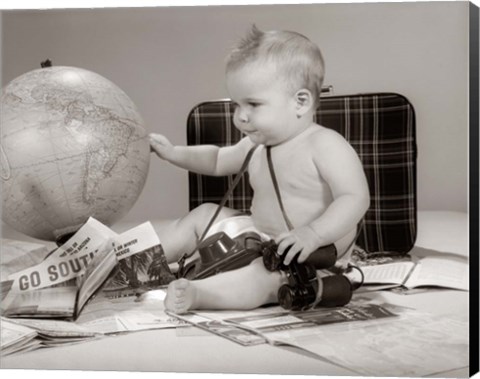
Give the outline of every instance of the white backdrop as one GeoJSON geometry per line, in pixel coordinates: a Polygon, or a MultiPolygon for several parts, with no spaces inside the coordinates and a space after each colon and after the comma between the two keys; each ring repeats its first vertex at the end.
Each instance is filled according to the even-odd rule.
{"type": "MultiPolygon", "coordinates": [[[[99,9],[23,11],[2,11],[2,73],[3,85],[23,73],[38,67],[41,61],[50,58],[54,65],[77,66],[97,72],[120,86],[137,104],[149,130],[166,134],[174,143],[184,144],[186,140],[185,122],[188,112],[198,102],[227,96],[224,86],[224,59],[229,47],[246,32],[252,23],[263,29],[290,29],[304,34],[321,46],[327,65],[326,83],[334,86],[336,94],[389,91],[403,94],[412,102],[416,110],[418,150],[418,209],[467,211],[468,163],[468,3],[460,2],[410,3],[401,3],[225,6],[221,7],[168,7],[125,9],[99,9]]],[[[146,186],[139,200],[125,220],[135,222],[148,219],[178,217],[187,211],[188,193],[186,172],[168,165],[153,157],[146,186]]]]}

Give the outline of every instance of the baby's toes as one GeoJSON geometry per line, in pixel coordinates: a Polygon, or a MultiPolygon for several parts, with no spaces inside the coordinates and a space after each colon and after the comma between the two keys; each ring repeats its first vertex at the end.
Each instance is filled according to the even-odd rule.
{"type": "Polygon", "coordinates": [[[188,302],[186,301],[187,293],[186,289],[187,289],[189,285],[189,281],[185,279],[180,279],[170,283],[167,290],[167,295],[164,303],[167,310],[172,311],[176,313],[186,313],[188,306],[188,302]]]}
{"type": "Polygon", "coordinates": [[[164,306],[166,310],[170,311],[174,311],[175,305],[175,300],[172,296],[167,293],[167,295],[164,301],[164,306]]]}
{"type": "Polygon", "coordinates": [[[184,278],[181,278],[172,282],[177,290],[184,290],[189,286],[190,282],[190,281],[184,278]]]}
{"type": "Polygon", "coordinates": [[[189,309],[184,301],[183,303],[179,304],[175,304],[175,308],[174,313],[178,314],[182,314],[187,313],[189,309]]]}
{"type": "Polygon", "coordinates": [[[168,307],[167,309],[173,312],[178,314],[185,313],[188,309],[188,302],[187,304],[186,299],[183,295],[182,297],[172,297],[168,303],[165,303],[165,306],[168,307]]]}

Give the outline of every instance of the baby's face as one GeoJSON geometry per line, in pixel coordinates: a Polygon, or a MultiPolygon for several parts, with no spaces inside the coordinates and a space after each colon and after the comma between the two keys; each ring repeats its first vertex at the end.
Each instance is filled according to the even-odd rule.
{"type": "Polygon", "coordinates": [[[298,134],[298,123],[296,115],[296,101],[293,93],[283,81],[275,77],[275,71],[268,65],[262,66],[251,64],[228,73],[226,79],[228,92],[236,107],[234,115],[234,125],[251,139],[255,144],[275,145],[283,142],[298,134]]]}

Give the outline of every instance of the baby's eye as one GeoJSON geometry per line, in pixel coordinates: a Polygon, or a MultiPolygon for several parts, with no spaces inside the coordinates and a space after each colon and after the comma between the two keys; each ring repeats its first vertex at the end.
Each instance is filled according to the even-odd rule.
{"type": "Polygon", "coordinates": [[[260,106],[261,104],[257,102],[249,102],[248,105],[255,108],[256,107],[260,106]]]}

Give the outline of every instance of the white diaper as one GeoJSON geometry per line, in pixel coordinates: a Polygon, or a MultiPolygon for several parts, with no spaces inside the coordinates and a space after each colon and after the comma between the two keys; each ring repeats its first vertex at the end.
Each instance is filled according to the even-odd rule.
{"type": "MultiPolygon", "coordinates": [[[[240,215],[238,216],[233,216],[214,223],[207,233],[206,238],[218,232],[224,232],[232,239],[246,232],[256,232],[264,242],[273,239],[264,233],[259,231],[254,225],[252,217],[248,215],[240,215]]],[[[342,254],[334,266],[346,268],[349,262],[351,262],[351,255],[353,248],[353,246],[349,248],[348,252],[338,252],[342,254]]],[[[331,271],[321,270],[317,270],[321,277],[332,275],[331,271]]]]}
{"type": "Polygon", "coordinates": [[[263,240],[270,240],[270,237],[264,233],[261,232],[255,227],[251,216],[245,215],[240,215],[227,218],[217,222],[209,229],[205,238],[216,233],[220,232],[224,232],[232,239],[241,234],[247,232],[254,232],[258,234],[263,240]]]}

